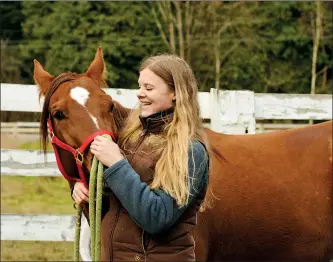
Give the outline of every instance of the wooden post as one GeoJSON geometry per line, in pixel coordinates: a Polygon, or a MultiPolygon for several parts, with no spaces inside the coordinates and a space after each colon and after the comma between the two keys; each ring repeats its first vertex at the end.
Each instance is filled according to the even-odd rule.
{"type": "Polygon", "coordinates": [[[211,129],[217,132],[228,134],[246,134],[244,133],[254,134],[256,126],[255,119],[254,92],[245,90],[239,91],[221,91],[214,89],[210,89],[211,111],[211,129]]]}
{"type": "Polygon", "coordinates": [[[265,127],[263,123],[258,123],[260,124],[256,124],[257,130],[258,128],[257,133],[264,133],[265,131],[265,127]]]}

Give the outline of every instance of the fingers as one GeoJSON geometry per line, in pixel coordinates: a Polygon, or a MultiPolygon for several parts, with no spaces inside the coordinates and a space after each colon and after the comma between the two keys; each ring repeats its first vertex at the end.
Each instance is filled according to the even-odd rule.
{"type": "Polygon", "coordinates": [[[72,196],[76,203],[80,205],[89,201],[89,192],[82,182],[77,182],[74,187],[74,188],[72,196]]]}
{"type": "Polygon", "coordinates": [[[110,150],[112,145],[109,143],[112,142],[103,137],[99,136],[96,136],[97,140],[95,140],[91,143],[90,148],[91,152],[95,155],[99,153],[101,153],[106,150],[110,150]]]}
{"type": "Polygon", "coordinates": [[[101,148],[95,145],[94,146],[92,145],[91,144],[90,149],[91,153],[95,155],[96,157],[100,155],[99,154],[101,150],[101,148]]]}
{"type": "Polygon", "coordinates": [[[105,140],[107,140],[107,139],[101,136],[96,136],[94,139],[94,141],[101,142],[105,140]]]}
{"type": "Polygon", "coordinates": [[[78,205],[81,205],[88,202],[90,200],[87,198],[83,198],[79,196],[74,193],[73,194],[73,198],[78,205]]]}
{"type": "Polygon", "coordinates": [[[77,183],[77,187],[79,191],[83,191],[81,192],[87,196],[89,196],[89,192],[85,185],[81,182],[77,182],[76,185],[77,183]]]}
{"type": "Polygon", "coordinates": [[[81,205],[88,202],[89,201],[85,200],[79,196],[74,193],[73,194],[73,198],[78,205],[81,205]]]}
{"type": "Polygon", "coordinates": [[[92,143],[90,147],[90,149],[92,149],[96,151],[98,150],[100,146],[94,143],[92,143]]]}
{"type": "Polygon", "coordinates": [[[112,141],[107,139],[106,138],[97,136],[95,140],[91,143],[90,150],[91,153],[101,162],[106,166],[110,166],[114,163],[122,159],[123,157],[120,152],[118,145],[112,141]]]}
{"type": "Polygon", "coordinates": [[[96,136],[93,141],[92,140],[91,146],[105,146],[105,145],[114,143],[113,141],[101,136],[96,136]]]}
{"type": "Polygon", "coordinates": [[[91,143],[90,148],[90,149],[96,151],[94,152],[98,151],[97,152],[102,150],[103,144],[103,142],[99,141],[95,141],[95,140],[91,143]]]}

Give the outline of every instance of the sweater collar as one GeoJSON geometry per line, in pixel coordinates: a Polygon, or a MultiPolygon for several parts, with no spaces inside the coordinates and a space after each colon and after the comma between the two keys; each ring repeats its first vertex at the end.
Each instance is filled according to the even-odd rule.
{"type": "Polygon", "coordinates": [[[174,108],[171,108],[166,110],[155,113],[147,117],[139,117],[144,131],[150,133],[160,133],[164,130],[165,126],[171,122],[173,118],[174,108]]]}

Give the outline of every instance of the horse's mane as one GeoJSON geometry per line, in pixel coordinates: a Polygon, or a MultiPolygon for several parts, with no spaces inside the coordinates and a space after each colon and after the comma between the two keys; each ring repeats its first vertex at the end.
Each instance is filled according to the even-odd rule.
{"type": "Polygon", "coordinates": [[[75,80],[77,76],[77,74],[75,73],[70,72],[66,73],[63,73],[59,75],[51,82],[51,86],[49,90],[45,96],[40,122],[40,130],[41,144],[44,154],[46,154],[47,145],[48,139],[48,131],[47,124],[49,116],[49,112],[48,110],[51,97],[53,94],[62,83],[75,80]]]}
{"type": "Polygon", "coordinates": [[[127,108],[123,107],[120,103],[114,100],[113,99],[114,110],[114,114],[113,114],[116,126],[117,126],[118,132],[121,132],[129,115],[132,111],[132,109],[127,108]]]}

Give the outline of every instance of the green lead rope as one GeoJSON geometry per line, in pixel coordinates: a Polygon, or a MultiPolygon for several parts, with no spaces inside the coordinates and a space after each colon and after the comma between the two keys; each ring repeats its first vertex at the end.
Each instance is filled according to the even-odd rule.
{"type": "MultiPolygon", "coordinates": [[[[101,225],[102,203],[103,179],[103,174],[104,168],[103,164],[94,157],[90,173],[89,190],[89,207],[90,229],[90,233],[91,237],[90,244],[92,261],[100,261],[101,251],[101,225]]],[[[82,208],[80,205],[77,209],[76,224],[75,232],[74,253],[74,261],[79,261],[80,257],[79,252],[80,232],[81,224],[82,208]]],[[[111,136],[107,135],[102,136],[111,140],[111,136]]]]}
{"type": "Polygon", "coordinates": [[[83,207],[79,206],[77,208],[76,222],[75,233],[74,250],[74,261],[80,261],[79,248],[80,236],[81,220],[82,212],[82,208],[83,207]]]}

